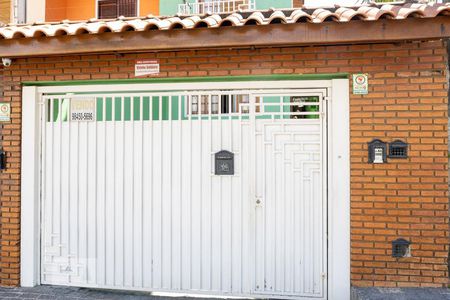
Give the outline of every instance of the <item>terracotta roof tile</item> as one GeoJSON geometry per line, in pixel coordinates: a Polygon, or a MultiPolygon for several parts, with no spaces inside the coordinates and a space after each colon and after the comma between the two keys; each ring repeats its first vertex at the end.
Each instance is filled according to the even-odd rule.
{"type": "Polygon", "coordinates": [[[126,18],[122,17],[112,20],[102,20],[92,19],[80,22],[74,22],[66,20],[56,23],[47,23],[27,25],[11,25],[0,27],[0,39],[11,39],[47,37],[66,35],[99,34],[106,32],[115,32],[136,31],[189,29],[206,27],[211,28],[230,26],[245,26],[256,25],[263,26],[276,23],[287,24],[302,22],[320,23],[327,22],[337,22],[344,23],[356,20],[371,21],[376,21],[382,18],[398,20],[409,18],[432,18],[442,15],[450,15],[450,3],[429,5],[417,3],[404,3],[406,4],[365,5],[357,7],[319,8],[303,8],[279,10],[275,9],[264,11],[244,11],[228,14],[200,15],[188,16],[156,17],[151,15],[140,18],[126,18]]]}

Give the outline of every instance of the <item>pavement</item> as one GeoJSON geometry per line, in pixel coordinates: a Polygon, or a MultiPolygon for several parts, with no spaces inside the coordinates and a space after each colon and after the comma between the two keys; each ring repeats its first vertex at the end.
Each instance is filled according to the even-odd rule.
{"type": "MultiPolygon", "coordinates": [[[[102,290],[83,288],[52,286],[38,286],[31,288],[10,288],[0,287],[0,299],[44,299],[79,300],[84,299],[97,300],[162,300],[199,299],[199,298],[177,297],[169,297],[155,296],[150,293],[108,290],[102,290]]],[[[450,300],[450,289],[424,288],[357,288],[353,287],[352,290],[351,300],[450,300]]],[[[213,300],[210,298],[200,298],[206,300],[213,300]]]]}
{"type": "MultiPolygon", "coordinates": [[[[108,290],[102,290],[83,288],[70,287],[50,286],[39,286],[31,288],[6,288],[0,287],[0,299],[44,299],[79,300],[83,299],[96,300],[165,300],[191,299],[193,298],[181,297],[165,297],[153,296],[149,293],[141,292],[136,292],[108,290]]],[[[200,298],[204,300],[208,298],[200,298]]]]}
{"type": "Polygon", "coordinates": [[[357,288],[353,287],[352,290],[351,300],[450,300],[450,289],[442,288],[376,288],[372,287],[366,288],[357,288]]]}

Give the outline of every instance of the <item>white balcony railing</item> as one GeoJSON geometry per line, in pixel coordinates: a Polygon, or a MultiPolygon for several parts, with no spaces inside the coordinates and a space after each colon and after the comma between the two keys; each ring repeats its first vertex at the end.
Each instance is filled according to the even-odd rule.
{"type": "Polygon", "coordinates": [[[179,4],[178,9],[178,13],[182,15],[200,14],[213,13],[223,13],[234,12],[240,10],[248,10],[255,9],[255,0],[213,0],[207,1],[207,0],[200,2],[198,0],[194,3],[179,4]]]}

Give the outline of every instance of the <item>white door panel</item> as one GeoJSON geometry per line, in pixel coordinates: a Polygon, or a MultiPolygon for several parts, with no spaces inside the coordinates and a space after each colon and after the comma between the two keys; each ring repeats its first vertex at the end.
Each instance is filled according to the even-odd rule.
{"type": "Polygon", "coordinates": [[[272,91],[268,93],[245,91],[201,91],[177,93],[70,96],[45,96],[42,108],[42,203],[43,207],[41,283],[107,288],[200,293],[241,296],[327,298],[326,198],[326,106],[324,100],[328,89],[312,89],[307,91],[297,90],[272,91]],[[94,101],[96,106],[96,122],[70,122],[70,100],[79,97],[94,101]],[[214,175],[214,153],[228,149],[235,154],[235,174],[231,176],[214,175]]]}

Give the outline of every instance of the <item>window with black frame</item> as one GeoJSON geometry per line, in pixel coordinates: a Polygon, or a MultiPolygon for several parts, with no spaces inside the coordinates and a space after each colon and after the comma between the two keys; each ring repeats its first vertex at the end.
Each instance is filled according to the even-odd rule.
{"type": "Polygon", "coordinates": [[[137,0],[98,0],[98,19],[112,19],[116,18],[120,16],[129,17],[137,17],[137,0]]]}

